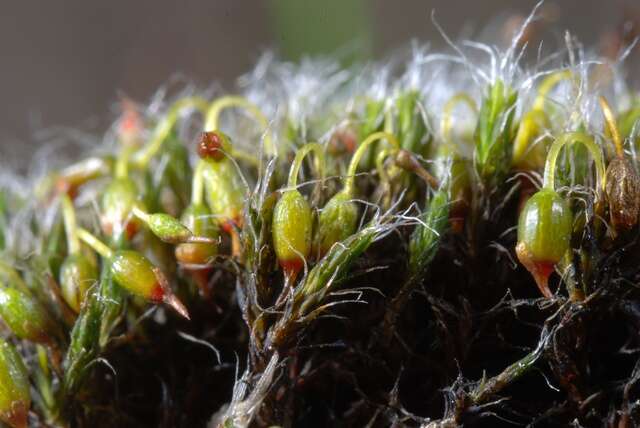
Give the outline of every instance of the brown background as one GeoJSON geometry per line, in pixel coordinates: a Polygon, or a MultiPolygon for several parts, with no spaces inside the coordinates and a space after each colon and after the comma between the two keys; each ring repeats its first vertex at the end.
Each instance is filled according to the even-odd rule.
{"type": "MultiPolygon", "coordinates": [[[[361,11],[316,8],[311,17],[304,0],[289,13],[289,26],[283,26],[278,14],[278,1],[220,0],[167,1],[159,0],[1,0],[0,12],[0,163],[6,163],[28,159],[35,145],[43,141],[41,130],[59,126],[76,127],[96,133],[102,131],[113,115],[113,105],[121,93],[143,102],[171,76],[179,72],[202,85],[218,80],[229,88],[236,76],[248,70],[265,49],[272,48],[286,56],[297,56],[286,45],[304,40],[304,31],[310,20],[326,28],[327,34],[333,34],[334,28],[347,22],[364,22],[371,49],[361,51],[376,58],[414,38],[440,45],[442,41],[430,19],[431,10],[435,9],[438,22],[452,37],[460,33],[468,23],[481,30],[509,12],[528,13],[536,2],[527,0],[408,0],[404,1],[362,0],[361,11]]],[[[558,13],[554,26],[556,37],[568,28],[587,44],[596,43],[601,33],[619,26],[627,9],[636,4],[636,0],[560,0],[550,3],[558,13]]],[[[323,51],[309,40],[310,53],[323,51]]]]}

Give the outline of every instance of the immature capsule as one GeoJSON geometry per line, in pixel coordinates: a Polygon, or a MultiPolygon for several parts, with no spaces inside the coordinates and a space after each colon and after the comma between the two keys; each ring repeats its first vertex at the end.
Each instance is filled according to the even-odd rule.
{"type": "Polygon", "coordinates": [[[137,207],[144,210],[143,203],[138,200],[138,193],[135,183],[129,178],[116,178],[108,185],[103,194],[102,199],[102,210],[101,221],[103,232],[108,236],[118,238],[124,232],[127,239],[131,239],[141,227],[141,220],[132,215],[133,208],[137,207]]]}
{"type": "Polygon", "coordinates": [[[207,201],[212,213],[217,220],[221,228],[226,232],[232,232],[234,225],[240,224],[244,201],[244,186],[233,163],[227,160],[218,162],[208,161],[203,173],[207,201]]]}
{"type": "Polygon", "coordinates": [[[556,265],[570,248],[570,243],[573,219],[571,210],[567,202],[552,189],[543,188],[531,197],[526,203],[520,215],[518,227],[518,243],[516,247],[516,253],[520,261],[529,271],[533,276],[540,290],[545,297],[551,298],[552,294],[547,285],[548,279],[556,265]]]}
{"type": "Polygon", "coordinates": [[[147,224],[154,235],[155,235],[164,242],[175,244],[182,243],[187,241],[194,236],[191,230],[175,218],[170,215],[163,213],[156,213],[152,214],[149,214],[147,224]]]}
{"type": "Polygon", "coordinates": [[[135,251],[127,250],[116,251],[111,258],[111,271],[113,278],[119,285],[133,294],[139,296],[156,304],[164,303],[170,306],[185,318],[189,319],[187,310],[172,292],[168,284],[166,279],[160,270],[152,265],[150,261],[141,254],[135,251]]]}
{"type": "Polygon", "coordinates": [[[98,273],[94,264],[82,253],[68,255],[60,269],[60,283],[62,295],[65,301],[76,313],[80,312],[81,305],[85,298],[87,291],[98,280],[98,273]]]}
{"type": "Polygon", "coordinates": [[[53,333],[55,327],[52,320],[44,307],[32,296],[24,292],[14,288],[10,288],[0,284],[0,317],[9,328],[18,338],[28,340],[36,343],[49,344],[53,342],[53,333]]]}
{"type": "Polygon", "coordinates": [[[11,344],[0,338],[0,421],[12,428],[26,428],[28,423],[28,412],[31,404],[30,387],[27,370],[20,355],[11,344]]]}
{"type": "MultiPolygon", "coordinates": [[[[184,212],[181,218],[181,222],[193,232],[195,236],[200,236],[216,240],[218,237],[218,231],[217,226],[214,222],[210,211],[204,204],[191,204],[184,212]]],[[[214,243],[198,243],[182,243],[176,247],[175,252],[176,258],[180,263],[188,265],[206,265],[217,255],[217,245],[214,243]]]]}
{"type": "Polygon", "coordinates": [[[276,204],[273,215],[272,232],[274,247],[278,260],[286,276],[293,280],[302,268],[310,253],[311,245],[312,221],[312,214],[310,206],[303,196],[296,190],[290,190],[284,192],[276,204]]]}
{"type": "Polygon", "coordinates": [[[625,158],[615,158],[609,164],[606,171],[606,178],[605,193],[609,206],[611,224],[617,232],[627,231],[633,228],[637,223],[640,210],[640,179],[633,166],[625,158]]]}
{"type": "Polygon", "coordinates": [[[77,193],[80,186],[93,179],[108,174],[111,168],[110,159],[105,159],[96,157],[92,157],[66,168],[54,177],[55,181],[55,189],[59,194],[66,193],[73,199],[77,193]]]}
{"type": "Polygon", "coordinates": [[[330,199],[323,209],[319,217],[318,232],[318,250],[320,258],[327,253],[332,246],[336,243],[342,241],[355,233],[356,231],[358,216],[358,209],[350,196],[345,192],[339,192],[330,199]]]}

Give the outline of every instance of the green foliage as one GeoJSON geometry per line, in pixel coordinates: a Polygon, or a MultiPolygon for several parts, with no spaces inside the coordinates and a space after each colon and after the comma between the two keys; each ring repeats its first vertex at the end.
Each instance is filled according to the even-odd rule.
{"type": "Polygon", "coordinates": [[[411,275],[422,275],[432,260],[438,248],[439,242],[447,227],[450,201],[448,190],[439,190],[432,196],[428,202],[427,208],[420,218],[420,222],[414,230],[409,241],[409,268],[411,275]]]}
{"type": "Polygon", "coordinates": [[[488,87],[482,102],[475,134],[475,167],[478,174],[486,185],[490,187],[500,184],[504,179],[509,170],[511,161],[513,130],[513,122],[515,115],[515,105],[518,96],[516,91],[502,81],[498,80],[488,87]]]}
{"type": "Polygon", "coordinates": [[[635,105],[617,117],[607,115],[608,132],[593,118],[591,85],[581,81],[584,68],[522,72],[514,50],[492,60],[490,72],[470,57],[417,53],[403,70],[401,60],[347,71],[326,60],[295,65],[266,61],[241,81],[248,97],[226,95],[211,101],[192,94],[171,102],[165,112],[142,117],[129,105],[137,126],[119,133],[113,151],[49,173],[33,189],[15,183],[0,192],[0,415],[5,424],[22,427],[27,423],[61,427],[80,426],[471,426],[505,420],[524,425],[632,426],[640,421],[637,390],[640,305],[637,227],[640,203],[636,155],[629,145],[616,144],[616,157],[605,157],[618,120],[627,136],[636,120],[635,105]],[[474,114],[479,93],[484,97],[474,124],[454,117],[461,102],[474,114]],[[554,100],[556,88],[571,89],[571,100],[554,100]],[[184,111],[197,110],[199,118],[189,118],[184,111]]]}
{"type": "Polygon", "coordinates": [[[30,387],[27,369],[20,355],[11,344],[0,338],[0,420],[13,428],[23,428],[27,426],[28,410],[31,404],[30,387]]]}

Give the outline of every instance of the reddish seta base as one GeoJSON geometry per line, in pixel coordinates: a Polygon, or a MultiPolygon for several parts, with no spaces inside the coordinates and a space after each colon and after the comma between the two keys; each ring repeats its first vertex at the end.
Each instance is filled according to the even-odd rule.
{"type": "Polygon", "coordinates": [[[14,402],[9,413],[1,416],[0,419],[6,421],[11,427],[20,428],[28,428],[28,411],[25,407],[23,403],[19,402],[14,402]]]}
{"type": "Polygon", "coordinates": [[[280,265],[283,270],[286,279],[288,284],[292,285],[295,281],[299,273],[304,267],[304,262],[299,259],[295,259],[291,260],[281,260],[280,265]]]}
{"type": "Polygon", "coordinates": [[[241,228],[242,224],[241,217],[240,215],[234,215],[232,218],[225,221],[220,224],[220,227],[225,233],[230,234],[235,231],[236,228],[241,228]]]}
{"type": "Polygon", "coordinates": [[[149,297],[149,298],[152,302],[156,304],[160,304],[164,302],[165,295],[165,291],[163,287],[160,283],[156,283],[153,287],[153,288],[149,297]]]}
{"type": "Polygon", "coordinates": [[[530,272],[543,296],[549,299],[553,298],[553,294],[548,286],[548,280],[555,269],[555,263],[546,261],[541,261],[535,262],[531,261],[531,256],[525,245],[523,243],[519,243],[516,247],[516,254],[519,260],[526,269],[530,272]]]}

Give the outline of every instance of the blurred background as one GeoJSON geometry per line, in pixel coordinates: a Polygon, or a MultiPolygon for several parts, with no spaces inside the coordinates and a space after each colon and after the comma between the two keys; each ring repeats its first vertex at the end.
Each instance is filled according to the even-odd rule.
{"type": "MultiPolygon", "coordinates": [[[[0,12],[0,162],[4,164],[24,161],[44,139],[42,130],[60,127],[76,128],[93,133],[102,132],[115,115],[114,105],[122,94],[145,103],[158,87],[178,73],[202,86],[217,81],[230,90],[237,76],[249,70],[263,52],[271,48],[284,60],[295,60],[304,55],[331,54],[339,51],[345,64],[383,58],[395,49],[406,47],[411,40],[427,42],[436,47],[443,45],[443,40],[430,18],[433,9],[438,22],[452,39],[462,34],[475,37],[490,33],[495,40],[511,32],[537,2],[528,0],[312,0],[115,0],[103,1],[69,0],[47,1],[36,0],[4,1],[0,12]]],[[[540,38],[530,41],[537,45],[540,39],[560,41],[564,30],[569,30],[585,44],[604,51],[617,49],[623,39],[634,38],[639,22],[639,0],[558,0],[546,2],[542,8],[543,22],[539,27],[540,38]]]]}

